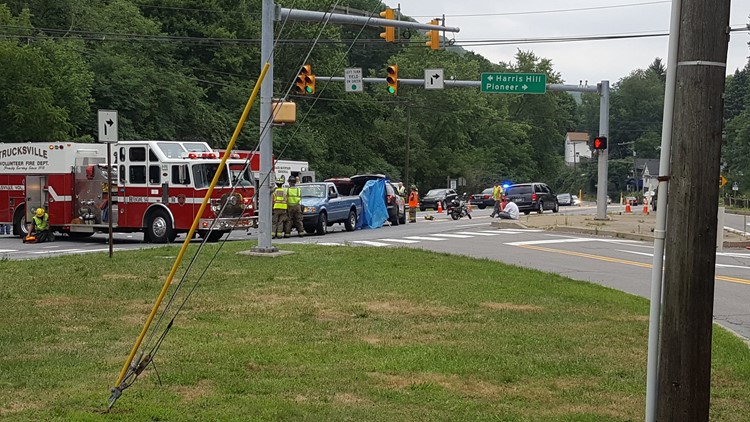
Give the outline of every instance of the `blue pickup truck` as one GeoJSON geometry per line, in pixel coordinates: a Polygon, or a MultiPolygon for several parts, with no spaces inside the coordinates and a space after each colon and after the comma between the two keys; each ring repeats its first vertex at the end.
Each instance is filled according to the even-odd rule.
{"type": "Polygon", "coordinates": [[[362,199],[358,196],[348,196],[340,195],[335,184],[330,182],[320,182],[316,183],[303,183],[298,185],[301,190],[301,204],[303,215],[303,224],[305,231],[309,234],[316,233],[324,236],[327,227],[337,223],[343,223],[347,231],[352,231],[356,229],[358,220],[362,213],[362,199]]]}

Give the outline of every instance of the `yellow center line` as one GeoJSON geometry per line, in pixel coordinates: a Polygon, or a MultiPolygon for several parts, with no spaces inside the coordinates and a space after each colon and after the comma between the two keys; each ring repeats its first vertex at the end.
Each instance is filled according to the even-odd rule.
{"type": "MultiPolygon", "coordinates": [[[[519,247],[529,249],[545,252],[548,252],[581,257],[586,258],[635,266],[646,268],[652,268],[652,264],[644,263],[628,260],[578,252],[543,247],[531,245],[519,245],[519,247]]],[[[716,275],[714,279],[729,282],[750,285],[750,280],[735,277],[716,275]]]]}

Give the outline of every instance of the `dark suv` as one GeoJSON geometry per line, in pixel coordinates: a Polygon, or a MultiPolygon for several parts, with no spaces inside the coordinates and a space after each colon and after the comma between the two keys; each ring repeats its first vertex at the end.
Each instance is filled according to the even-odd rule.
{"type": "Polygon", "coordinates": [[[559,212],[559,207],[556,195],[549,186],[543,183],[525,183],[513,185],[506,189],[504,194],[507,199],[516,203],[520,211],[527,215],[533,210],[541,214],[545,210],[551,210],[555,213],[559,212]]]}

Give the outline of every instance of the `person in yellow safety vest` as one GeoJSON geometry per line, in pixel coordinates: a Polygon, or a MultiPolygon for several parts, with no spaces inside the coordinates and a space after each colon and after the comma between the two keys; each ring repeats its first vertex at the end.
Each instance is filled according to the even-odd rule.
{"type": "Polygon", "coordinates": [[[296,186],[296,178],[292,175],[288,180],[290,186],[287,189],[288,195],[287,220],[285,226],[285,237],[290,237],[292,226],[294,226],[297,231],[299,237],[304,237],[304,230],[302,221],[303,217],[300,203],[301,199],[301,188],[296,186]]]}
{"type": "Polygon", "coordinates": [[[42,207],[35,210],[35,214],[32,219],[32,224],[29,233],[36,238],[36,243],[49,242],[54,241],[54,236],[49,228],[49,216],[42,207]]]}
{"type": "Polygon", "coordinates": [[[415,185],[411,185],[410,193],[408,199],[409,213],[409,223],[416,223],[416,215],[419,204],[417,187],[415,185]]]}
{"type": "Polygon", "coordinates": [[[491,215],[490,213],[490,218],[497,216],[502,210],[501,206],[503,197],[503,192],[502,188],[499,183],[496,181],[493,188],[492,197],[495,201],[491,215]]]}
{"type": "Polygon", "coordinates": [[[287,218],[287,207],[288,195],[287,188],[283,187],[284,177],[282,176],[276,179],[276,188],[273,193],[272,202],[273,202],[272,213],[272,222],[273,234],[272,238],[280,238],[283,236],[284,228],[287,218]]]}

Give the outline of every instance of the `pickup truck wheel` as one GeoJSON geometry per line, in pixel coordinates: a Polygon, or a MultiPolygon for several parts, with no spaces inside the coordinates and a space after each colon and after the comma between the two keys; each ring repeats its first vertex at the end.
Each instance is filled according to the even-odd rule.
{"type": "Polygon", "coordinates": [[[346,231],[353,231],[356,229],[357,221],[357,215],[355,210],[350,210],[349,213],[347,220],[344,223],[346,231]]]}
{"type": "Polygon", "coordinates": [[[399,211],[397,206],[394,206],[395,215],[394,213],[394,215],[390,220],[392,226],[398,226],[399,224],[400,219],[399,215],[399,211]]]}
{"type": "Polygon", "coordinates": [[[327,226],[327,214],[323,212],[323,213],[320,214],[318,219],[318,223],[316,227],[316,233],[319,235],[325,235],[327,226]]]}

